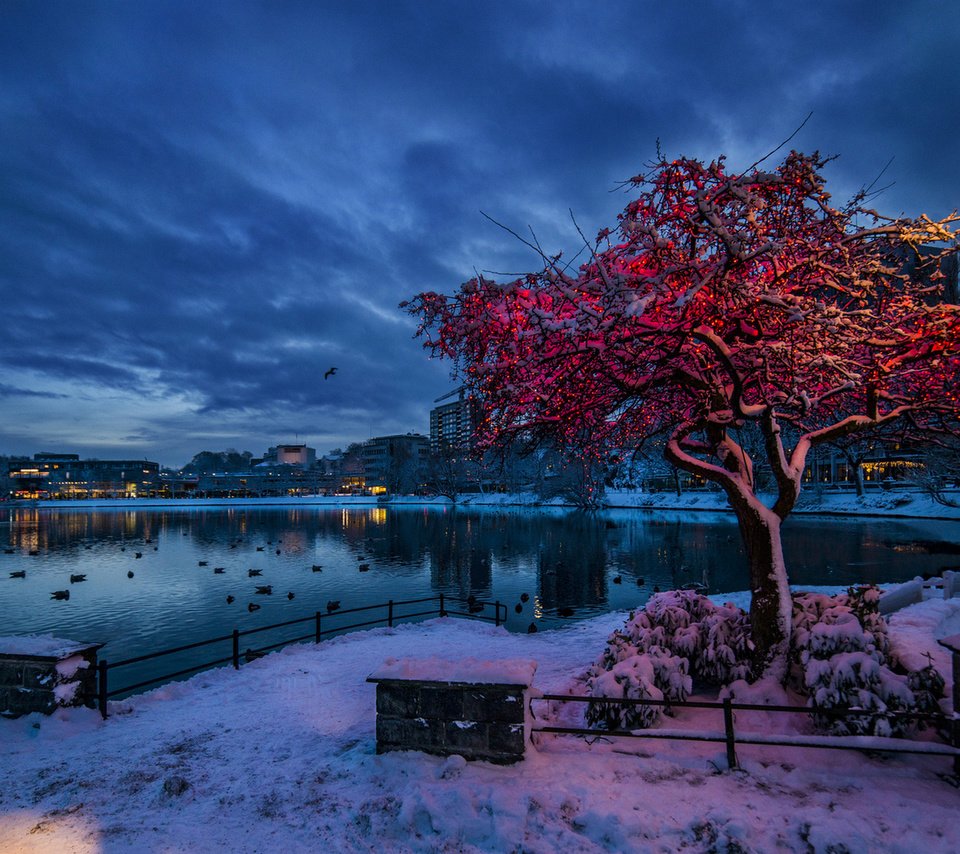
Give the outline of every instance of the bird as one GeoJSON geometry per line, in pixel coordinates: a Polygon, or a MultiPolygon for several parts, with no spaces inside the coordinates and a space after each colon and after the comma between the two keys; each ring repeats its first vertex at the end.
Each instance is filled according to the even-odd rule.
{"type": "Polygon", "coordinates": [[[252,613],[260,609],[261,606],[253,603],[248,603],[248,612],[252,613]]]}
{"type": "Polygon", "coordinates": [[[370,570],[370,566],[369,564],[363,563],[364,564],[359,564],[358,569],[361,572],[366,572],[370,570]]]}
{"type": "Polygon", "coordinates": [[[144,542],[146,543],[144,544],[152,544],[153,541],[152,538],[145,538],[144,542]]]}
{"type": "Polygon", "coordinates": [[[643,577],[637,577],[636,582],[637,586],[644,586],[645,584],[645,578],[643,577]]]}
{"type": "Polygon", "coordinates": [[[227,604],[231,604],[235,601],[235,597],[231,595],[227,595],[226,600],[227,604]]]}
{"type": "Polygon", "coordinates": [[[204,560],[202,560],[198,562],[198,566],[202,567],[208,565],[208,561],[204,560]]]}
{"type": "MultiPolygon", "coordinates": [[[[13,554],[15,553],[15,549],[11,548],[7,548],[3,550],[5,554],[13,554]]],[[[86,546],[86,548],[90,548],[90,546],[86,546]]]]}
{"type": "Polygon", "coordinates": [[[520,596],[520,601],[524,603],[528,602],[530,598],[528,594],[524,592],[520,596]]]}
{"type": "Polygon", "coordinates": [[[332,367],[325,372],[324,376],[324,380],[325,380],[332,376],[336,374],[338,368],[332,367]]]}
{"type": "Polygon", "coordinates": [[[35,556],[39,555],[39,551],[34,549],[35,550],[31,550],[27,553],[31,556],[35,556]]]}
{"type": "Polygon", "coordinates": [[[266,595],[272,595],[272,585],[264,585],[262,586],[257,586],[255,590],[255,594],[266,595]]]}
{"type": "Polygon", "coordinates": [[[528,633],[530,634],[538,632],[538,628],[534,622],[531,622],[528,627],[527,632],[528,633]]]}
{"type": "Polygon", "coordinates": [[[573,616],[575,612],[573,608],[567,607],[557,608],[557,615],[561,617],[569,617],[573,616]]]}
{"type": "Polygon", "coordinates": [[[520,615],[523,611],[523,604],[518,602],[515,606],[515,612],[520,615]]]}
{"type": "Polygon", "coordinates": [[[61,591],[55,591],[51,593],[51,598],[57,600],[69,600],[70,596],[70,590],[63,590],[61,591]]]}
{"type": "Polygon", "coordinates": [[[616,575],[612,580],[614,584],[622,584],[622,576],[620,575],[616,575]]]}
{"type": "Polygon", "coordinates": [[[234,549],[238,546],[234,543],[229,544],[229,548],[234,549]]]}
{"type": "Polygon", "coordinates": [[[288,592],[287,596],[288,600],[291,600],[295,598],[295,594],[292,592],[288,592]]]}
{"type": "Polygon", "coordinates": [[[10,578],[21,578],[21,579],[25,578],[26,574],[24,570],[19,571],[15,571],[10,573],[10,578]]]}
{"type": "Polygon", "coordinates": [[[479,613],[483,611],[485,607],[483,603],[478,601],[474,601],[473,603],[468,605],[468,611],[471,613],[479,613]]]}
{"type": "Polygon", "coordinates": [[[326,607],[328,612],[334,611],[340,608],[340,600],[331,600],[327,602],[326,607]]]}
{"type": "Polygon", "coordinates": [[[281,549],[277,548],[275,551],[276,555],[280,555],[281,553],[281,549]]]}
{"type": "Polygon", "coordinates": [[[214,568],[214,573],[217,574],[222,574],[225,572],[225,568],[221,567],[218,567],[214,568]]]}
{"type": "Polygon", "coordinates": [[[322,565],[317,564],[313,564],[315,565],[312,565],[312,571],[315,572],[321,572],[322,570],[322,565]]]}
{"type": "Polygon", "coordinates": [[[70,574],[70,584],[75,583],[82,582],[86,580],[86,574],[70,574]]]}
{"type": "Polygon", "coordinates": [[[264,656],[264,652],[259,652],[249,649],[244,653],[244,662],[249,663],[264,656]]]}
{"type": "Polygon", "coordinates": [[[260,552],[264,551],[264,547],[262,546],[257,546],[256,549],[256,551],[260,552]]]}
{"type": "MultiPolygon", "coordinates": [[[[88,544],[83,547],[87,550],[91,550],[92,549],[92,545],[90,544],[88,544]]],[[[13,553],[11,549],[9,553],[13,553]]]]}
{"type": "Polygon", "coordinates": [[[120,550],[121,552],[125,552],[125,547],[121,547],[120,550]]]}
{"type": "Polygon", "coordinates": [[[128,571],[127,574],[128,579],[132,579],[134,576],[134,575],[133,571],[128,571]]]}
{"type": "Polygon", "coordinates": [[[143,556],[141,552],[136,552],[134,556],[136,558],[134,559],[139,559],[143,556]]]}
{"type": "Polygon", "coordinates": [[[262,575],[262,570],[258,569],[248,569],[248,577],[253,577],[262,575]]]}

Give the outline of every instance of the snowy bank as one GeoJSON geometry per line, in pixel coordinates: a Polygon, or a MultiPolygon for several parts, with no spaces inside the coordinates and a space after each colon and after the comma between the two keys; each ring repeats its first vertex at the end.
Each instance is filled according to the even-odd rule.
{"type": "MultiPolygon", "coordinates": [[[[505,767],[412,753],[375,754],[375,689],[366,676],[392,657],[522,659],[537,661],[535,688],[563,692],[598,657],[610,632],[624,623],[622,611],[534,635],[513,634],[487,625],[451,619],[355,633],[322,644],[291,646],[239,670],[218,669],[112,705],[113,716],[104,723],[93,710],[76,709],[0,722],[0,762],[5,772],[0,798],[0,850],[21,852],[164,851],[523,851],[527,852],[844,850],[852,852],[946,852],[960,849],[956,790],[936,776],[950,765],[945,759],[754,746],[740,748],[741,772],[724,772],[723,745],[677,742],[585,741],[543,736],[521,764],[505,767]]],[[[904,610],[890,623],[893,642],[918,654],[956,626],[960,602],[929,601],[904,610]]]]}

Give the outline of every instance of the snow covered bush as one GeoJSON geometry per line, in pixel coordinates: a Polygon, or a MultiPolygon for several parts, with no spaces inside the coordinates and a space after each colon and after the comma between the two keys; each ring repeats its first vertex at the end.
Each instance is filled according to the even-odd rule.
{"type": "Polygon", "coordinates": [[[897,663],[891,660],[885,622],[878,610],[879,590],[869,587],[851,588],[847,594],[832,596],[810,593],[794,594],[792,661],[794,678],[797,688],[807,695],[817,729],[835,734],[896,736],[905,734],[915,723],[914,719],[890,717],[893,712],[939,712],[937,700],[943,696],[943,681],[932,667],[910,674],[896,673],[897,663]],[[871,714],[836,716],[829,712],[864,711],[871,714]]]}
{"type": "MultiPolygon", "coordinates": [[[[587,675],[587,691],[593,697],[649,699],[683,702],[691,691],[693,677],[717,684],[744,678],[749,671],[749,656],[752,648],[749,638],[749,617],[733,605],[717,606],[706,597],[691,591],[670,591],[652,596],[643,609],[631,615],[624,628],[612,634],[601,657],[587,675]]],[[[639,728],[652,725],[660,719],[661,709],[669,713],[669,707],[651,706],[620,706],[616,704],[597,702],[589,704],[586,715],[589,725],[610,728],[639,728]]]]}
{"type": "MultiPolygon", "coordinates": [[[[586,716],[589,726],[610,729],[635,729],[655,725],[664,713],[670,714],[669,702],[682,703],[691,693],[694,678],[705,684],[723,686],[728,695],[739,697],[751,687],[748,683],[752,650],[749,615],[732,604],[720,606],[694,591],[671,591],[652,596],[643,608],[631,614],[624,627],[612,633],[599,660],[586,674],[587,694],[598,699],[588,704],[586,716]],[[664,701],[669,705],[622,705],[611,701],[625,698],[664,701]]],[[[891,657],[886,625],[879,611],[879,592],[876,587],[850,588],[847,593],[833,596],[814,593],[794,593],[791,656],[793,689],[807,697],[816,728],[834,734],[896,736],[904,734],[915,725],[915,719],[891,717],[894,712],[939,713],[939,701],[944,695],[944,679],[932,666],[908,673],[891,657]],[[864,713],[841,716],[833,713],[853,711],[864,713]]]]}

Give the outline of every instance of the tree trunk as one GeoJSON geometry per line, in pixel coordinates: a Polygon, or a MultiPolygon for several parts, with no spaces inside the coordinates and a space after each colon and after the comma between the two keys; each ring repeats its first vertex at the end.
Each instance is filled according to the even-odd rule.
{"type": "Polygon", "coordinates": [[[778,516],[755,500],[745,501],[738,495],[736,501],[731,497],[747,555],[752,595],[750,611],[752,636],[754,644],[753,677],[758,678],[771,678],[783,683],[787,675],[787,666],[792,624],[792,604],[783,555],[780,531],[781,521],[778,516]]]}

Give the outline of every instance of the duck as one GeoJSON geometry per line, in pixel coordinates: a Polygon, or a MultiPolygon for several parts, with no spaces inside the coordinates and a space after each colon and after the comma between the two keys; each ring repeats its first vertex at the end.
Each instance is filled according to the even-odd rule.
{"type": "Polygon", "coordinates": [[[622,584],[622,576],[620,575],[616,575],[612,580],[614,584],[622,584]]]}
{"type": "Polygon", "coordinates": [[[139,559],[143,556],[141,552],[136,552],[134,556],[136,558],[134,559],[139,559]]]}
{"type": "Polygon", "coordinates": [[[255,590],[255,594],[266,595],[272,595],[272,585],[263,585],[261,586],[257,586],[255,590]]]}
{"type": "Polygon", "coordinates": [[[538,633],[538,628],[535,622],[531,622],[527,629],[527,634],[538,633]]]}
{"type": "Polygon", "coordinates": [[[153,540],[149,537],[144,539],[145,544],[152,544],[153,540]]]}
{"type": "Polygon", "coordinates": [[[260,609],[261,607],[262,606],[252,603],[248,603],[248,612],[252,613],[260,609]]]}
{"type": "Polygon", "coordinates": [[[227,595],[226,600],[227,604],[231,604],[235,601],[235,597],[232,595],[227,595]]]}
{"type": "Polygon", "coordinates": [[[70,574],[70,584],[82,582],[86,580],[86,574],[70,574]]]}
{"type": "Polygon", "coordinates": [[[365,563],[358,565],[358,570],[361,572],[366,572],[370,570],[370,565],[365,563]]]}
{"type": "Polygon", "coordinates": [[[31,556],[37,556],[39,555],[39,551],[35,549],[31,550],[27,553],[31,556]]]}
{"type": "Polygon", "coordinates": [[[281,549],[277,548],[275,551],[276,556],[281,554],[281,549]]]}
{"type": "Polygon", "coordinates": [[[327,602],[326,607],[328,612],[332,612],[340,608],[340,600],[331,600],[327,602]]]}
{"type": "Polygon", "coordinates": [[[252,649],[248,649],[244,654],[244,660],[247,664],[255,660],[263,657],[266,653],[254,651],[252,649]]]}
{"type": "Polygon", "coordinates": [[[262,546],[257,546],[256,549],[256,551],[260,552],[264,551],[264,547],[262,546]]]}
{"type": "Polygon", "coordinates": [[[323,568],[322,565],[317,564],[313,564],[315,565],[312,565],[312,571],[315,572],[321,572],[323,568]]]}
{"type": "Polygon", "coordinates": [[[15,571],[10,573],[10,579],[17,578],[22,579],[26,577],[26,573],[24,569],[19,571],[15,571]]]}
{"type": "Polygon", "coordinates": [[[523,604],[518,602],[515,606],[515,612],[520,615],[523,611],[523,604]]]}
{"type": "MultiPolygon", "coordinates": [[[[5,554],[13,554],[15,553],[15,549],[11,548],[7,548],[3,550],[5,554]]],[[[86,548],[90,548],[90,546],[86,546],[86,548]]]]}
{"type": "Polygon", "coordinates": [[[645,584],[645,578],[641,576],[636,579],[636,582],[637,586],[644,586],[645,584]]]}
{"type": "Polygon", "coordinates": [[[558,608],[556,612],[558,616],[563,617],[572,617],[575,613],[575,609],[568,607],[561,607],[563,608],[558,608]]]}
{"type": "Polygon", "coordinates": [[[133,571],[128,571],[127,574],[128,579],[132,579],[134,576],[134,575],[133,571]]]}
{"type": "Polygon", "coordinates": [[[60,591],[55,591],[51,593],[51,598],[57,600],[69,600],[70,596],[70,590],[62,590],[60,591]]]}
{"type": "Polygon", "coordinates": [[[521,603],[525,603],[529,601],[529,594],[524,592],[525,593],[521,593],[520,598],[521,603]]]}
{"type": "Polygon", "coordinates": [[[292,592],[288,592],[287,597],[288,600],[292,600],[295,598],[295,594],[292,592]]]}
{"type": "Polygon", "coordinates": [[[253,577],[262,575],[262,570],[258,569],[248,569],[248,577],[253,577]]]}
{"type": "Polygon", "coordinates": [[[475,614],[484,611],[485,605],[481,602],[475,600],[473,603],[468,604],[468,609],[469,613],[475,614]]]}
{"type": "Polygon", "coordinates": [[[215,568],[214,569],[214,574],[222,574],[226,571],[224,567],[217,567],[215,568]]]}
{"type": "Polygon", "coordinates": [[[204,560],[202,560],[198,562],[198,566],[203,567],[208,565],[208,561],[204,560]]]}

